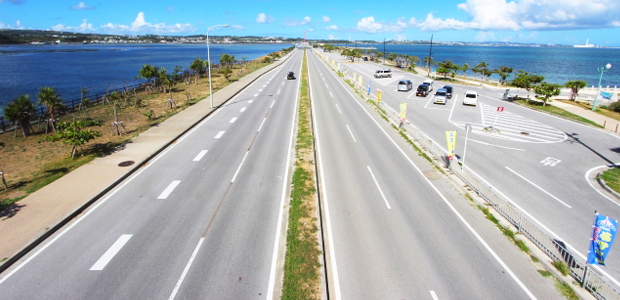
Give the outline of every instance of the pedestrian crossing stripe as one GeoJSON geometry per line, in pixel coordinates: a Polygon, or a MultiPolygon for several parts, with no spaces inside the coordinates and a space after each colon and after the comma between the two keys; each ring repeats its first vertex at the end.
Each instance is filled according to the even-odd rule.
{"type": "MultiPolygon", "coordinates": [[[[555,143],[564,141],[568,138],[565,133],[558,129],[536,121],[505,111],[501,113],[498,118],[497,108],[483,103],[479,103],[481,106],[482,124],[475,124],[469,123],[472,127],[472,132],[500,139],[523,142],[538,143],[555,143]],[[500,134],[493,134],[487,133],[484,129],[491,126],[499,130],[500,134]]],[[[452,122],[457,126],[464,129],[466,122],[452,122]]]]}

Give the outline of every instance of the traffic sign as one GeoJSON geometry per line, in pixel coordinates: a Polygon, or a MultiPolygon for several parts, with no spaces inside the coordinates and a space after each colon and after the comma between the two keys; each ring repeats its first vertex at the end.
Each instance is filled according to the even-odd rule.
{"type": "Polygon", "coordinates": [[[504,111],[504,107],[498,107],[497,110],[498,113],[500,113],[504,111]]]}

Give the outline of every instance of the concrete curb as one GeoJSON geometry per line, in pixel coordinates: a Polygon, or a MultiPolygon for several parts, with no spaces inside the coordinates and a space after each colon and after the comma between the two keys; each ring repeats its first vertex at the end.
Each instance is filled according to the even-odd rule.
{"type": "MultiPolygon", "coordinates": [[[[291,57],[290,52],[285,59],[281,59],[269,66],[273,66],[266,70],[237,91],[224,101],[188,127],[175,137],[142,161],[138,163],[131,169],[77,209],[65,217],[59,222],[29,244],[23,248],[0,265],[0,274],[7,269],[33,249],[39,245],[84,211],[110,191],[149,162],[154,158],[201,122],[219,109],[250,85],[267,73],[281,65],[291,57]]],[[[208,99],[206,98],[200,101],[208,99]]]]}
{"type": "Polygon", "coordinates": [[[604,179],[601,178],[601,174],[604,172],[599,172],[596,177],[599,184],[600,184],[602,188],[614,196],[619,200],[620,200],[620,193],[619,193],[615,191],[607,185],[606,184],[604,180],[604,179]]]}

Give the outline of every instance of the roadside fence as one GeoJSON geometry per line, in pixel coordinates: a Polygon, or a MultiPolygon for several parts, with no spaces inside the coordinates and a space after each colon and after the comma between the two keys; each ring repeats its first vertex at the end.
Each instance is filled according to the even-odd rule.
{"type": "MultiPolygon", "coordinates": [[[[620,286],[615,284],[595,267],[587,265],[584,260],[574,255],[568,250],[563,242],[555,238],[532,221],[506,199],[497,193],[480,179],[465,168],[461,168],[461,162],[457,160],[450,161],[448,152],[409,121],[404,121],[401,127],[406,133],[420,144],[423,148],[434,156],[435,162],[449,169],[513,225],[522,235],[526,237],[550,258],[554,261],[565,262],[570,271],[570,276],[578,282],[597,299],[620,299],[620,286]]],[[[400,124],[399,113],[383,102],[378,104],[376,95],[368,92],[368,88],[360,84],[359,77],[354,78],[347,74],[342,74],[345,80],[354,86],[355,90],[364,98],[375,102],[382,114],[393,121],[396,125],[400,124]]],[[[344,68],[341,64],[341,69],[338,69],[338,62],[332,63],[332,59],[315,50],[316,54],[325,61],[327,66],[339,74],[344,68]]]]}

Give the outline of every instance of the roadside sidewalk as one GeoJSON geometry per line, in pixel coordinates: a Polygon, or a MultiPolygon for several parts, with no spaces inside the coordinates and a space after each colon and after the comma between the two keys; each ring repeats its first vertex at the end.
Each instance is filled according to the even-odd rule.
{"type": "MultiPolygon", "coordinates": [[[[209,97],[185,109],[167,120],[134,138],[120,150],[107,156],[98,158],[55,181],[16,203],[15,214],[0,220],[0,250],[0,273],[34,247],[73,218],[81,213],[86,207],[94,202],[138,169],[213,111],[210,107],[209,97]],[[132,161],[136,163],[129,167],[120,167],[119,162],[132,161]]],[[[279,66],[291,56],[293,51],[270,65],[245,76],[213,94],[214,105],[216,109],[264,74],[279,66]]]]}
{"type": "Polygon", "coordinates": [[[557,107],[565,110],[574,114],[590,120],[605,127],[606,130],[612,131],[617,133],[617,130],[620,130],[620,121],[614,119],[591,111],[578,106],[573,105],[565,102],[567,101],[554,100],[550,104],[557,107]]]}

